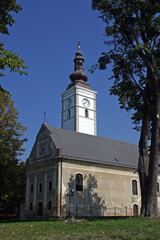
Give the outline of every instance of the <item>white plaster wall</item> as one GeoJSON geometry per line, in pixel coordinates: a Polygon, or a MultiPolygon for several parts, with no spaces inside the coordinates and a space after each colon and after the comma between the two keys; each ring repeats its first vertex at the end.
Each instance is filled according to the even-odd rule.
{"type": "Polygon", "coordinates": [[[79,121],[79,132],[85,133],[88,134],[94,134],[94,121],[91,119],[81,117],[83,118],[81,118],[80,116],[79,121]]]}
{"type": "Polygon", "coordinates": [[[80,164],[80,163],[73,161],[68,162],[63,162],[63,197],[64,195],[63,202],[64,206],[68,200],[65,196],[68,189],[68,182],[72,181],[71,182],[72,188],[76,189],[75,188],[75,179],[76,173],[81,173],[83,176],[83,191],[79,192],[75,191],[74,195],[71,199],[71,206],[74,207],[78,205],[82,207],[86,207],[94,204],[98,206],[102,201],[106,208],[112,208],[116,207],[122,209],[128,208],[128,213],[132,214],[133,206],[136,203],[139,207],[140,212],[141,199],[141,195],[139,182],[139,178],[137,173],[135,174],[133,169],[129,169],[107,166],[102,166],[97,164],[87,163],[80,164]],[[132,195],[132,179],[136,179],[138,184],[138,195],[132,195]]]}
{"type": "Polygon", "coordinates": [[[89,118],[96,120],[94,118],[94,112],[89,110],[89,118]]]}
{"type": "Polygon", "coordinates": [[[93,98],[93,96],[95,96],[97,92],[94,91],[89,89],[85,88],[78,87],[77,90],[78,88],[78,93],[83,96],[85,96],[89,98],[93,98]]]}
{"type": "Polygon", "coordinates": [[[92,90],[78,86],[75,86],[71,88],[62,93],[62,118],[63,124],[62,122],[63,129],[66,129],[80,132],[95,135],[96,133],[96,129],[95,131],[96,125],[96,97],[96,92],[92,90]],[[66,107],[66,103],[69,98],[73,99],[72,100],[72,104],[69,109],[71,114],[69,120],[68,117],[68,108],[66,107]],[[84,98],[86,98],[90,101],[90,105],[89,107],[85,107],[82,102],[84,98]],[[85,119],[85,109],[87,108],[89,112],[89,117],[85,119]]]}
{"type": "Polygon", "coordinates": [[[63,114],[63,121],[66,121],[68,117],[67,115],[67,111],[64,111],[63,114]]]}
{"type": "MultiPolygon", "coordinates": [[[[68,118],[68,109],[64,111],[63,112],[63,121],[67,121],[71,119],[68,118]]],[[[71,107],[73,108],[70,108],[70,118],[76,117],[75,116],[75,108],[71,107]]]]}
{"type": "Polygon", "coordinates": [[[85,117],[85,108],[79,108],[79,116],[85,117]]]}
{"type": "MultiPolygon", "coordinates": [[[[85,117],[85,109],[86,109],[88,108],[79,108],[79,117],[85,117]]],[[[87,120],[88,118],[94,120],[94,112],[92,110],[88,109],[89,116],[90,117],[86,118],[87,120]]]]}
{"type": "Polygon", "coordinates": [[[95,92],[91,90],[79,88],[77,89],[78,97],[78,112],[77,116],[78,126],[77,131],[80,132],[88,134],[95,135],[96,115],[95,116],[96,106],[95,102],[96,100],[96,92],[95,92]],[[85,107],[82,102],[84,98],[86,98],[88,99],[90,103],[89,107],[85,107]],[[87,119],[85,116],[85,109],[88,109],[89,116],[87,119]]]}
{"type": "Polygon", "coordinates": [[[74,120],[76,119],[72,118],[68,120],[63,122],[63,129],[74,130],[72,131],[76,130],[74,128],[74,120]]]}

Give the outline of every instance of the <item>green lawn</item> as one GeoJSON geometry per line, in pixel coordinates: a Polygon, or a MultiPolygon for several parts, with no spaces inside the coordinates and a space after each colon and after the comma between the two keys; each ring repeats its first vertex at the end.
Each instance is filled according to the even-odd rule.
{"type": "Polygon", "coordinates": [[[84,219],[66,220],[44,221],[8,222],[0,222],[0,240],[37,240],[45,240],[70,239],[74,240],[91,239],[124,239],[128,240],[132,239],[137,240],[143,239],[148,240],[152,239],[159,240],[160,238],[160,219],[153,219],[137,217],[138,218],[114,219],[108,219],[88,220],[84,219]]]}

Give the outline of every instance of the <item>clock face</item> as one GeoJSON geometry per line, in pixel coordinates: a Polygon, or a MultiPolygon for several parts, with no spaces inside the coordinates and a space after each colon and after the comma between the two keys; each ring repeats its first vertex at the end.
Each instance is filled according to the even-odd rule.
{"type": "Polygon", "coordinates": [[[68,100],[67,98],[66,105],[67,108],[71,106],[72,102],[72,99],[70,97],[68,100]]]}
{"type": "Polygon", "coordinates": [[[83,106],[88,107],[90,106],[90,103],[88,99],[86,98],[85,98],[82,100],[83,106]]]}

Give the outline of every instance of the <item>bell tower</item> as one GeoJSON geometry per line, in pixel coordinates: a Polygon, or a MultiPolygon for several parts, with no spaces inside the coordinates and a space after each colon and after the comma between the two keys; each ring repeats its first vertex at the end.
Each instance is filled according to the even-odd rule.
{"type": "Polygon", "coordinates": [[[98,92],[93,91],[90,86],[87,82],[88,78],[87,74],[83,71],[83,66],[84,60],[82,56],[82,52],[80,50],[80,44],[78,44],[78,50],[75,55],[76,55],[74,61],[74,72],[69,76],[71,81],[66,90],[61,94],[62,96],[62,128],[65,129],[71,130],[88,134],[95,135],[97,134],[96,119],[96,93],[98,92]]]}

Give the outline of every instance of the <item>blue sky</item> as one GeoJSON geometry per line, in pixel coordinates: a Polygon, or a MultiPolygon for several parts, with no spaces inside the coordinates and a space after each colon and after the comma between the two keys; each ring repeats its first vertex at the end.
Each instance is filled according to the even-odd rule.
{"type": "Polygon", "coordinates": [[[107,48],[104,44],[105,39],[104,34],[105,24],[98,18],[99,12],[91,10],[91,0],[70,0],[66,1],[42,0],[24,0],[19,2],[24,10],[15,15],[16,24],[9,28],[10,36],[1,36],[1,39],[7,49],[11,49],[24,59],[28,67],[28,76],[20,76],[15,73],[6,72],[6,76],[1,79],[1,85],[12,93],[15,106],[19,112],[19,121],[29,128],[25,134],[29,141],[25,145],[26,150],[23,156],[21,156],[21,160],[25,160],[28,158],[40,127],[44,119],[44,111],[46,111],[46,124],[56,127],[61,127],[61,94],[67,87],[70,82],[69,76],[74,70],[74,65],[73,61],[77,47],[78,39],[80,39],[83,56],[85,60],[84,65],[84,70],[88,75],[88,82],[93,90],[97,91],[97,135],[138,144],[139,134],[134,130],[130,117],[130,113],[120,109],[117,97],[109,95],[109,89],[112,84],[108,79],[112,73],[111,67],[104,71],[96,71],[93,75],[88,71],[92,65],[96,63],[100,55],[107,48]]]}

